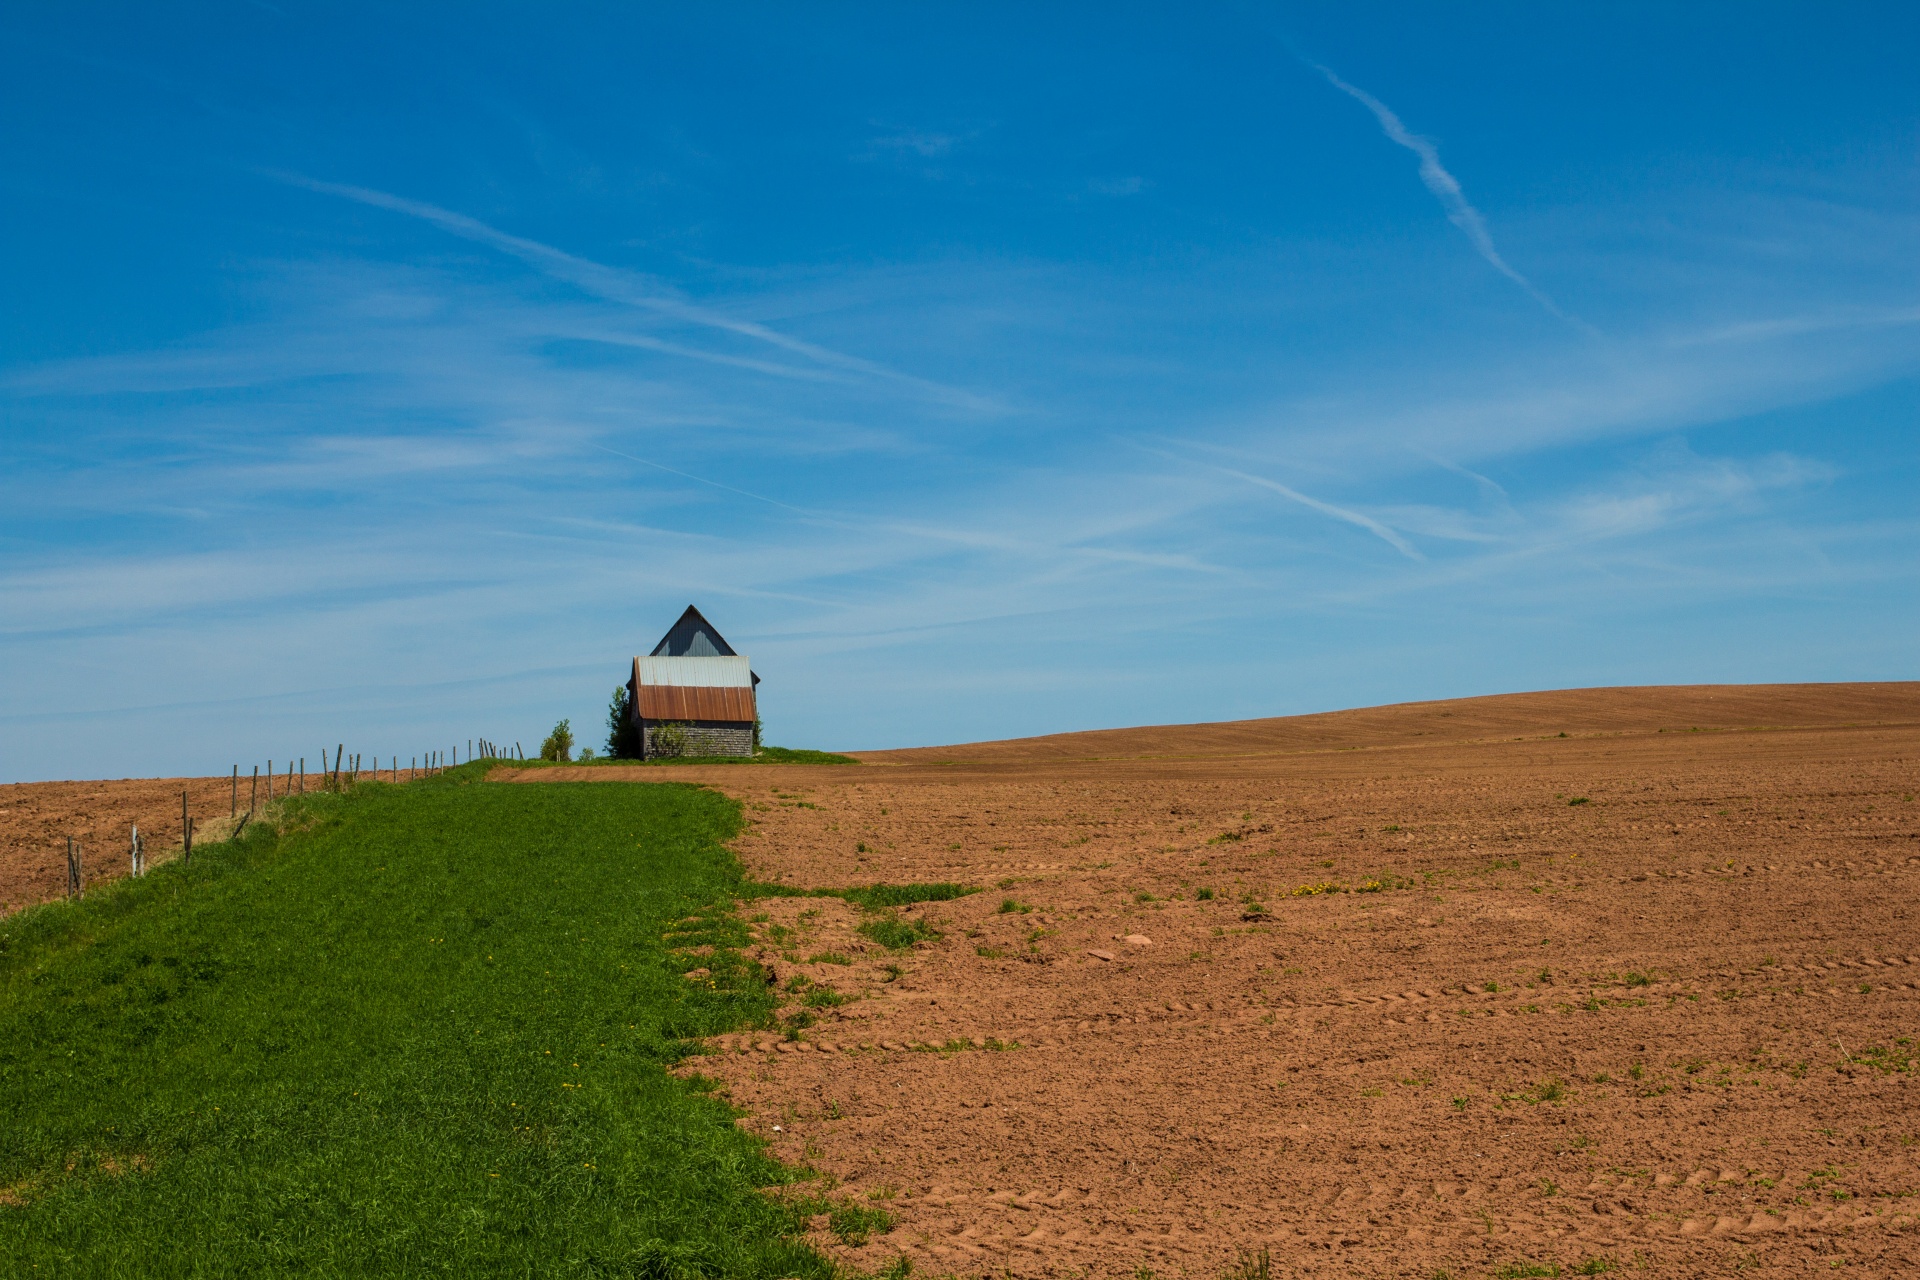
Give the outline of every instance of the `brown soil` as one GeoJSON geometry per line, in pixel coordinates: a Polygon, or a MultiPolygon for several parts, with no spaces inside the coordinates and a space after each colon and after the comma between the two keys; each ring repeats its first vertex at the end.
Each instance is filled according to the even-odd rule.
{"type": "Polygon", "coordinates": [[[1457,1277],[1591,1266],[1664,1276],[1920,1275],[1919,1045],[1920,683],[1865,686],[1589,691],[1470,700],[1227,725],[1131,730],[868,756],[869,766],[548,770],[519,777],[704,781],[743,800],[753,823],[738,847],[754,874],[806,887],[956,879],[988,891],[900,913],[929,920],[942,939],[890,954],[855,931],[861,914],[831,898],[755,901],[760,954],[785,983],[800,975],[852,997],[790,1043],[766,1033],[720,1038],[694,1067],[718,1078],[779,1155],[837,1179],[835,1194],[890,1213],[894,1228],[853,1249],[820,1228],[823,1248],[869,1271],[904,1253],[929,1274],[1212,1276],[1265,1249],[1279,1274],[1457,1277]]]}
{"type": "MultiPolygon", "coordinates": [[[[85,885],[126,875],[130,869],[130,837],[137,824],[151,865],[177,857],[181,846],[181,793],[187,791],[198,844],[223,840],[232,829],[233,784],[231,775],[216,778],[129,779],[39,783],[0,784],[0,917],[28,905],[64,896],[66,881],[66,840],[70,836],[80,843],[85,885]]],[[[238,785],[238,808],[244,815],[249,803],[252,777],[243,774],[238,785]]],[[[276,799],[288,782],[283,773],[273,782],[276,799]]],[[[259,802],[267,801],[265,778],[260,783],[259,802]]],[[[308,776],[307,785],[318,785],[318,773],[308,776]]]]}

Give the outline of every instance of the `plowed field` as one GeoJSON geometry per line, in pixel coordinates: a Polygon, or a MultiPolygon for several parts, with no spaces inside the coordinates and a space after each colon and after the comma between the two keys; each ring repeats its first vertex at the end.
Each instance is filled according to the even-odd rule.
{"type": "MultiPolygon", "coordinates": [[[[811,1163],[893,1220],[856,1249],[821,1228],[821,1247],[866,1269],[906,1253],[926,1272],[974,1275],[1213,1275],[1267,1249],[1276,1274],[1407,1276],[1626,1272],[1666,1276],[1920,1275],[1920,929],[1920,684],[1574,692],[1469,700],[1240,724],[1140,730],[866,756],[865,767],[672,769],[741,798],[753,823],[737,847],[755,875],[803,886],[959,880],[987,891],[903,911],[942,936],[894,953],[858,934],[859,912],[835,898],[756,900],[762,961],[847,996],[793,1042],[766,1035],[721,1037],[700,1060],[786,1160],[811,1163]]],[[[522,776],[657,779],[663,771],[594,768],[522,776]]]]}

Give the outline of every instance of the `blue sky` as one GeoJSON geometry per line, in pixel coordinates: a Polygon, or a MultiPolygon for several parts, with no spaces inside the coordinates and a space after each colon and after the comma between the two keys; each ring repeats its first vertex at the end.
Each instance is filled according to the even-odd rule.
{"type": "Polygon", "coordinates": [[[1628,683],[1914,679],[1920,613],[1919,20],[1911,6],[1662,5],[1088,6],[316,6],[261,4],[182,8],[16,6],[0,18],[0,497],[0,779],[176,773],[348,748],[402,757],[479,735],[531,744],[561,715],[597,743],[610,689],[690,600],[756,661],[771,741],[851,749],[1282,713],[1522,689],[1628,683]]]}

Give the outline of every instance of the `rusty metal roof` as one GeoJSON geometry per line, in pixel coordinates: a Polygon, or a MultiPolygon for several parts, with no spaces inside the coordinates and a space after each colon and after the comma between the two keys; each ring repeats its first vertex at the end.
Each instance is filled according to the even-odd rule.
{"type": "Polygon", "coordinates": [[[639,718],[647,720],[750,722],[755,719],[755,695],[750,687],[673,686],[642,684],[639,689],[637,706],[639,718]]]}

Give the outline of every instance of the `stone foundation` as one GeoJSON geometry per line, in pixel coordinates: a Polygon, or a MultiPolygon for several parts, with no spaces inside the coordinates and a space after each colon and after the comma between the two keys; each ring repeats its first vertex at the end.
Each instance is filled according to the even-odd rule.
{"type": "MultiPolygon", "coordinates": [[[[679,723],[675,726],[685,734],[686,748],[681,754],[689,756],[751,756],[753,751],[753,727],[751,723],[697,721],[679,723]]],[[[665,754],[655,748],[655,735],[664,725],[647,721],[642,728],[645,758],[657,758],[665,754]]]]}

